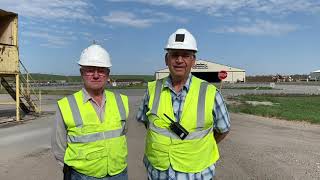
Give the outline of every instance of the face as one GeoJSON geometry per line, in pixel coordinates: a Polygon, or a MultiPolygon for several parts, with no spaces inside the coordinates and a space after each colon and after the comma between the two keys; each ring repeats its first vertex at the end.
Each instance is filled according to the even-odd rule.
{"type": "Polygon", "coordinates": [[[85,66],[83,66],[80,68],[80,72],[84,83],[85,88],[90,91],[98,91],[103,90],[106,84],[109,77],[109,72],[111,71],[107,68],[101,67],[85,66]]]}
{"type": "Polygon", "coordinates": [[[187,79],[192,67],[195,63],[195,53],[194,51],[186,50],[168,50],[165,60],[170,72],[171,77],[175,79],[187,79]]]}

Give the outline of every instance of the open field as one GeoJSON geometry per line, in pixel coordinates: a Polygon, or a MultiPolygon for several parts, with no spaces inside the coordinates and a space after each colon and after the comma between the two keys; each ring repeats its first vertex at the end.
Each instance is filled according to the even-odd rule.
{"type": "Polygon", "coordinates": [[[243,95],[235,97],[229,98],[229,102],[228,108],[233,112],[240,113],[238,112],[257,115],[267,117],[272,117],[284,119],[289,120],[297,120],[320,124],[320,113],[319,109],[320,105],[320,95],[269,95],[263,94],[265,95],[243,95]]]}

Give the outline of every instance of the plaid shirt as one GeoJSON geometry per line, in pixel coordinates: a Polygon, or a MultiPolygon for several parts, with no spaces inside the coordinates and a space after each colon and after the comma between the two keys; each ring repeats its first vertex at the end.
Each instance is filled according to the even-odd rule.
{"type": "MultiPolygon", "coordinates": [[[[168,170],[162,171],[154,168],[145,156],[144,158],[144,163],[148,173],[148,178],[154,180],[183,180],[188,179],[193,180],[203,180],[212,179],[215,174],[215,165],[213,164],[201,172],[197,173],[188,173],[178,172],[172,169],[171,165],[168,170]]],[[[212,112],[215,120],[213,125],[213,129],[219,133],[223,133],[229,131],[230,127],[230,120],[228,112],[222,96],[217,89],[214,106],[212,112]]],[[[171,78],[167,78],[167,80],[164,85],[164,88],[169,88],[171,92],[174,114],[177,121],[179,121],[181,113],[183,109],[185,98],[189,90],[190,85],[192,80],[192,75],[190,74],[186,82],[181,91],[177,93],[173,88],[171,78]]],[[[139,108],[136,119],[140,122],[147,124],[148,120],[146,113],[149,109],[148,110],[149,96],[147,89],[143,101],[139,108]]]]}

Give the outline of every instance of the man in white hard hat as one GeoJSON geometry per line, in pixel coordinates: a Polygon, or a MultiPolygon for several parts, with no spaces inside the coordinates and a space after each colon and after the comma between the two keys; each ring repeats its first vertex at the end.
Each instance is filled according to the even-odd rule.
{"type": "Polygon", "coordinates": [[[111,62],[110,57],[107,51],[99,45],[94,44],[83,50],[79,61],[80,71],[84,86],[81,90],[58,101],[58,109],[56,115],[56,122],[53,133],[52,140],[52,150],[59,163],[64,166],[64,179],[81,180],[87,179],[120,180],[128,180],[127,169],[127,146],[125,134],[126,132],[126,121],[129,111],[127,96],[118,93],[105,90],[105,86],[109,77],[111,62]]]}
{"type": "Polygon", "coordinates": [[[215,164],[219,158],[219,153],[217,144],[226,136],[230,128],[230,119],[223,98],[215,86],[192,75],[191,70],[196,61],[197,44],[195,39],[192,34],[185,29],[179,29],[170,36],[166,47],[165,62],[169,69],[170,73],[168,77],[148,83],[148,87],[137,115],[137,121],[145,123],[147,130],[144,163],[147,170],[148,178],[154,180],[166,180],[164,179],[177,180],[193,179],[202,180],[213,179],[215,174],[215,164]]]}

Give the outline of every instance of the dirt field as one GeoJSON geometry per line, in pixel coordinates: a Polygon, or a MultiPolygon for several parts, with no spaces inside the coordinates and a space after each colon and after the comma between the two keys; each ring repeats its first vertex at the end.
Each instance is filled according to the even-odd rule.
{"type": "MultiPolygon", "coordinates": [[[[217,164],[216,179],[239,180],[257,179],[283,180],[320,180],[320,126],[303,123],[286,121],[241,114],[231,114],[232,126],[231,132],[223,142],[219,144],[221,158],[217,164]]],[[[0,180],[58,180],[63,178],[59,167],[56,163],[50,151],[50,138],[51,134],[50,130],[54,121],[54,114],[47,113],[46,115],[20,125],[0,127],[0,180]]],[[[145,170],[142,163],[142,159],[144,146],[144,135],[145,131],[143,126],[137,123],[134,119],[143,91],[129,91],[130,105],[131,111],[130,110],[128,141],[129,147],[129,179],[134,180],[141,180],[146,179],[145,170]]],[[[45,102],[44,107],[49,112],[54,110],[54,102],[59,97],[51,96],[45,102]]]]}

